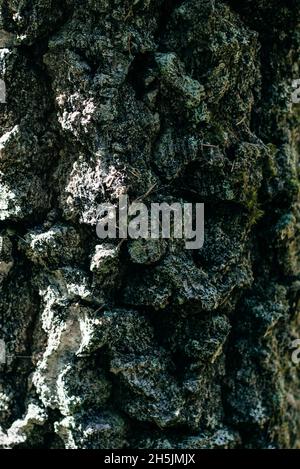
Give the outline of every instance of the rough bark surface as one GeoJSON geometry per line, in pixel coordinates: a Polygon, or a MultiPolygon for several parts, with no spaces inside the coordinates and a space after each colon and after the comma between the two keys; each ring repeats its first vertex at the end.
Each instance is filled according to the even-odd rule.
{"type": "Polygon", "coordinates": [[[291,82],[299,76],[299,0],[252,0],[223,2],[215,0],[1,0],[0,77],[6,82],[7,100],[0,108],[0,339],[5,340],[7,360],[0,365],[0,448],[292,448],[300,445],[299,367],[291,362],[291,339],[300,337],[299,316],[299,118],[299,105],[291,106],[291,82]],[[101,241],[96,237],[97,206],[104,201],[116,202],[119,194],[128,194],[132,201],[144,196],[143,202],[205,202],[206,243],[200,251],[187,251],[180,240],[150,241],[101,241]]]}

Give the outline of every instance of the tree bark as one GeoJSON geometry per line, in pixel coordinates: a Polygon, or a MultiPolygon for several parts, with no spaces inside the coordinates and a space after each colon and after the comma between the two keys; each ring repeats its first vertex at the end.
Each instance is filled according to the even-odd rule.
{"type": "Polygon", "coordinates": [[[299,78],[299,2],[295,0],[233,0],[226,2],[211,0],[34,0],[0,0],[0,77],[6,89],[6,102],[0,104],[0,343],[2,347],[0,366],[0,448],[293,448],[300,447],[299,363],[292,359],[292,342],[299,337],[299,246],[299,104],[292,103],[292,81],[299,78]],[[116,203],[122,193],[132,201],[205,203],[205,243],[200,250],[186,250],[182,240],[101,240],[95,235],[99,203],[116,203]]]}

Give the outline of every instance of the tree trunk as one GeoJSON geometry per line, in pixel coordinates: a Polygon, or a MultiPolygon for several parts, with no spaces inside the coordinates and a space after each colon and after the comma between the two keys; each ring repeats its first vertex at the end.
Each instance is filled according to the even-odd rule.
{"type": "Polygon", "coordinates": [[[3,101],[0,105],[0,287],[0,448],[300,448],[299,354],[296,348],[299,337],[299,247],[299,106],[291,83],[299,78],[299,2],[295,0],[234,0],[226,2],[215,0],[34,0],[1,0],[0,73],[3,101]],[[100,203],[116,204],[121,194],[146,203],[205,203],[205,241],[202,249],[186,249],[182,239],[100,239],[96,233],[100,203]]]}

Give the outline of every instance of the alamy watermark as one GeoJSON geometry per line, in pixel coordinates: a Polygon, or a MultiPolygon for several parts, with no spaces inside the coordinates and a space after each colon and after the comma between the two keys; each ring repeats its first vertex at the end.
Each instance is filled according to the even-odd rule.
{"type": "Polygon", "coordinates": [[[296,365],[298,365],[300,362],[300,339],[295,339],[292,343],[292,348],[295,349],[292,354],[292,362],[296,365]]]}
{"type": "Polygon", "coordinates": [[[4,340],[2,339],[0,339],[0,364],[5,364],[6,362],[6,345],[4,340]]]}
{"type": "Polygon", "coordinates": [[[141,238],[146,239],[170,239],[168,238],[184,239],[186,249],[194,250],[202,248],[204,241],[204,203],[175,203],[169,204],[165,202],[161,203],[151,203],[150,209],[143,203],[139,201],[135,201],[130,204],[127,194],[119,197],[118,206],[108,203],[100,205],[99,210],[99,220],[96,228],[97,236],[102,239],[137,239],[141,238]]]}
{"type": "Polygon", "coordinates": [[[292,103],[295,104],[299,104],[300,102],[300,78],[298,79],[293,80],[292,85],[294,91],[292,93],[292,103]]]}
{"type": "MultiPolygon", "coordinates": [[[[12,356],[7,354],[6,348],[6,344],[4,340],[0,338],[0,365],[4,365],[8,363],[12,359],[17,358],[26,359],[30,359],[33,357],[25,355],[20,355],[12,356]]],[[[295,339],[291,344],[291,348],[294,349],[291,356],[291,360],[294,365],[299,365],[300,361],[300,339],[295,339]]]]}
{"type": "Polygon", "coordinates": [[[5,104],[6,102],[6,85],[4,81],[5,80],[0,79],[0,103],[1,103],[5,104]]]}
{"type": "Polygon", "coordinates": [[[8,353],[6,341],[2,339],[0,339],[0,365],[6,365],[12,363],[14,359],[21,359],[30,360],[32,359],[32,355],[9,354],[8,353]]]}

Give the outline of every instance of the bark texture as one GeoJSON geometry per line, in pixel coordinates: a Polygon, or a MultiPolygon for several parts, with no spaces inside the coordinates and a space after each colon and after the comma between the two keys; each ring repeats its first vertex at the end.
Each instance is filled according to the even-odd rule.
{"type": "Polygon", "coordinates": [[[291,361],[291,340],[300,337],[299,304],[300,271],[299,248],[299,105],[291,106],[292,80],[299,78],[299,0],[252,0],[223,2],[216,0],[1,0],[0,75],[7,87],[7,102],[0,108],[0,339],[6,343],[6,362],[0,364],[0,448],[294,448],[300,445],[299,367],[291,361]],[[205,247],[198,251],[187,251],[179,239],[159,240],[100,241],[96,236],[97,208],[101,202],[116,202],[119,194],[128,194],[132,201],[140,197],[146,202],[205,202],[206,217],[205,247]]]}

